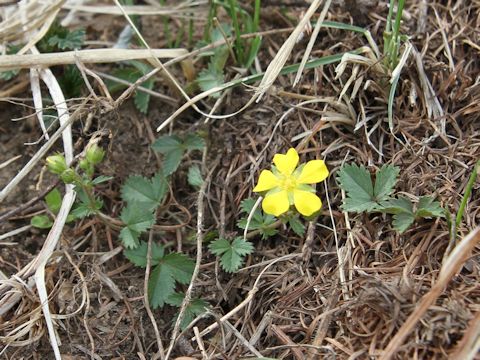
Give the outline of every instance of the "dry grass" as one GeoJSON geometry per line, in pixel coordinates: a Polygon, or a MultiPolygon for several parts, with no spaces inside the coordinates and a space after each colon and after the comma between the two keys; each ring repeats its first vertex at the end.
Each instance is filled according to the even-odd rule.
{"type": "MultiPolygon", "coordinates": [[[[309,11],[303,2],[290,2],[289,13],[305,19],[297,24],[279,11],[277,2],[265,0],[263,13],[264,43],[256,65],[267,73],[252,93],[245,85],[228,89],[217,101],[207,98],[208,92],[191,96],[183,91],[200,51],[170,50],[155,29],[157,16],[171,16],[174,27],[194,11],[205,11],[205,2],[184,3],[180,6],[155,7],[156,1],[145,1],[149,5],[125,8],[31,1],[1,8],[0,40],[21,40],[25,45],[19,55],[0,57],[0,69],[21,65],[32,69],[1,85],[3,117],[0,121],[1,176],[0,211],[0,243],[0,355],[7,359],[53,358],[52,351],[57,358],[202,358],[239,359],[263,356],[281,359],[448,359],[474,359],[479,349],[479,247],[480,199],[477,179],[456,238],[452,238],[445,219],[418,222],[402,236],[391,228],[391,219],[384,215],[347,214],[341,210],[342,194],[335,180],[335,172],[344,162],[356,162],[374,169],[387,162],[402,168],[397,190],[415,201],[422,195],[434,195],[452,215],[458,210],[470,173],[480,154],[480,102],[479,25],[480,2],[407,2],[402,31],[411,36],[412,56],[405,59],[395,101],[393,129],[387,122],[388,76],[379,64],[378,51],[370,48],[362,55],[345,57],[339,67],[329,65],[303,72],[303,77],[278,74],[287,62],[299,63],[307,52],[307,40],[296,42],[311,17],[317,19],[324,4],[313,0],[309,11]],[[81,153],[93,134],[111,136],[110,151],[102,173],[116,178],[101,190],[110,217],[118,216],[120,203],[119,186],[130,173],[151,174],[159,160],[147,150],[157,135],[152,131],[161,123],[161,129],[179,133],[200,130],[208,134],[208,149],[200,162],[208,176],[200,194],[194,194],[185,181],[184,168],[174,177],[168,203],[172,210],[150,234],[150,240],[169,242],[178,250],[198,256],[195,276],[187,295],[203,297],[213,307],[184,333],[171,323],[175,312],[169,308],[152,311],[144,297],[144,271],[135,268],[123,258],[117,231],[92,217],[65,227],[66,217],[74,201],[75,191],[67,186],[61,210],[49,235],[26,226],[32,215],[44,210],[40,202],[47,190],[57,185],[39,166],[50,149],[63,150],[69,162],[81,153]],[[324,189],[318,189],[325,203],[321,214],[310,223],[303,239],[279,225],[279,234],[263,242],[255,232],[246,234],[255,244],[255,252],[237,274],[223,274],[216,259],[203,248],[202,238],[216,230],[221,236],[236,233],[240,202],[249,196],[260,169],[268,167],[274,154],[295,146],[304,159],[325,158],[331,173],[324,189]],[[92,25],[99,19],[117,19],[126,13],[140,15],[141,33],[152,50],[130,50],[156,67],[141,80],[157,76],[156,98],[147,117],[139,114],[126,102],[141,81],[114,98],[98,74],[112,70],[107,63],[127,59],[128,54],[110,48],[100,63],[82,57],[86,52],[100,53],[92,48],[49,60],[50,55],[37,53],[35,47],[55,18],[90,23],[89,39],[115,43],[116,34],[126,22],[113,22],[100,31],[92,25]],[[89,96],[81,99],[65,99],[54,73],[39,66],[76,63],[89,81],[89,96]],[[54,101],[61,127],[47,137],[43,127],[42,96],[48,92],[54,101]],[[22,144],[40,137],[41,143],[28,147],[22,144]],[[186,100],[182,107],[173,102],[182,97],[186,100]],[[288,26],[290,34],[274,29],[288,26]],[[160,64],[162,55],[174,59],[160,64]],[[14,116],[25,120],[9,122],[14,116]],[[189,240],[194,233],[196,246],[189,240]],[[55,142],[62,138],[63,148],[55,142]]],[[[319,57],[370,45],[354,33],[321,28],[310,55],[319,57]]],[[[385,2],[367,1],[368,29],[380,45],[387,10],[385,2]]],[[[360,9],[348,1],[323,8],[326,20],[350,23],[360,9]]],[[[229,81],[239,74],[229,69],[229,81]]]]}

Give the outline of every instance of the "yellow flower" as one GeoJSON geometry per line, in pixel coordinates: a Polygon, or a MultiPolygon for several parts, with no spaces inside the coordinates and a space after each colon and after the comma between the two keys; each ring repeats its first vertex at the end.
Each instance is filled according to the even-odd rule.
{"type": "Polygon", "coordinates": [[[291,205],[294,205],[298,212],[305,216],[310,216],[321,208],[322,204],[321,200],[315,193],[315,189],[308,184],[314,184],[324,180],[328,177],[329,172],[323,160],[313,160],[301,165],[297,168],[299,160],[298,154],[294,148],[290,148],[286,154],[276,154],[273,159],[272,171],[267,170],[263,170],[260,175],[257,185],[253,190],[255,192],[264,192],[268,190],[262,203],[262,207],[265,213],[278,216],[288,211],[291,205]]]}

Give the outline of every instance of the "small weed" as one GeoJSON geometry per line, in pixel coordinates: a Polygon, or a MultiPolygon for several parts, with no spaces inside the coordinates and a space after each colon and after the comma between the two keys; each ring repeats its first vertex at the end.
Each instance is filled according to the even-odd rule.
{"type": "Polygon", "coordinates": [[[379,212],[393,215],[393,228],[403,234],[417,219],[425,218],[444,217],[444,210],[440,205],[440,203],[429,196],[421,196],[415,208],[412,202],[408,198],[400,196],[396,198],[392,196],[399,172],[399,168],[392,165],[384,165],[377,171],[374,184],[370,173],[365,167],[354,164],[347,164],[342,167],[338,173],[337,179],[341,188],[346,192],[347,196],[343,203],[343,210],[351,212],[379,212]]]}

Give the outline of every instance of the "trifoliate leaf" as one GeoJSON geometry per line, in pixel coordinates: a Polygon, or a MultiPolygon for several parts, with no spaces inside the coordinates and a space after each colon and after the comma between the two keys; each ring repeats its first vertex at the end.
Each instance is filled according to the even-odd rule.
{"type": "Polygon", "coordinates": [[[48,208],[53,214],[57,214],[59,212],[61,205],[62,201],[62,197],[59,190],[55,187],[53,190],[48,193],[45,197],[45,200],[48,208]]]}
{"type": "Polygon", "coordinates": [[[385,165],[380,168],[376,174],[374,190],[374,197],[378,203],[379,202],[386,199],[390,195],[392,194],[394,187],[396,183],[399,172],[400,171],[398,167],[391,165],[385,165]]]}
{"type": "Polygon", "coordinates": [[[53,224],[53,222],[48,216],[44,215],[35,215],[37,216],[33,216],[30,222],[31,225],[36,228],[42,229],[46,229],[51,228],[51,227],[53,224]]]}
{"type": "Polygon", "coordinates": [[[366,211],[370,211],[374,210],[377,204],[374,200],[374,191],[370,173],[365,167],[354,164],[347,164],[342,167],[338,173],[338,180],[341,187],[347,193],[347,197],[344,202],[343,209],[347,211],[359,212],[366,211]]]}
{"type": "MultiPolygon", "coordinates": [[[[148,245],[145,241],[141,241],[139,246],[133,249],[125,249],[124,252],[125,257],[131,261],[135,265],[139,267],[145,268],[147,264],[147,259],[148,245]]],[[[154,266],[158,264],[161,259],[164,255],[164,247],[163,245],[152,242],[151,255],[151,265],[154,266]]]]}
{"type": "MultiPolygon", "coordinates": [[[[180,326],[183,331],[195,318],[199,316],[205,312],[209,305],[206,301],[198,298],[193,298],[187,305],[185,309],[184,316],[181,322],[180,326]]],[[[165,302],[172,306],[180,307],[182,303],[184,298],[184,294],[180,293],[175,293],[168,297],[169,298],[165,302]]],[[[174,323],[178,317],[178,313],[173,319],[174,323]]]]}
{"type": "Polygon", "coordinates": [[[193,271],[195,265],[193,261],[183,254],[177,253],[171,253],[162,258],[152,272],[149,282],[148,290],[149,294],[150,302],[153,308],[162,307],[166,301],[174,292],[175,282],[186,284],[190,281],[193,271]]]}
{"type": "Polygon", "coordinates": [[[168,188],[168,185],[166,180],[162,174],[158,173],[151,179],[147,179],[141,176],[130,176],[122,187],[122,197],[124,201],[142,204],[142,206],[149,209],[153,209],[158,206],[162,202],[168,188]]]}
{"type": "Polygon", "coordinates": [[[205,142],[203,138],[196,134],[188,134],[185,138],[184,142],[183,143],[184,148],[189,151],[198,150],[202,150],[205,146],[205,142]]]}
{"type": "Polygon", "coordinates": [[[210,251],[215,255],[220,256],[220,263],[223,269],[227,272],[234,272],[238,270],[242,264],[245,256],[253,252],[253,244],[245,240],[241,237],[237,237],[231,242],[225,239],[219,239],[212,242],[209,246],[210,251]]]}
{"type": "Polygon", "coordinates": [[[151,210],[136,203],[132,203],[123,208],[120,218],[125,225],[125,227],[121,230],[120,235],[123,245],[127,248],[134,248],[138,246],[140,234],[150,228],[154,223],[154,216],[151,210]]]}
{"type": "Polygon", "coordinates": [[[371,176],[368,170],[363,166],[358,166],[355,164],[346,164],[340,170],[337,178],[341,187],[347,193],[347,197],[343,203],[343,210],[357,212],[380,210],[384,207],[381,203],[388,200],[390,195],[393,191],[399,171],[398,167],[390,165],[384,165],[377,173],[374,187],[371,176]]]}
{"type": "Polygon", "coordinates": [[[417,206],[416,214],[415,212],[416,217],[428,218],[439,217],[445,217],[445,212],[440,203],[433,198],[429,196],[424,196],[419,199],[417,206]]]}
{"type": "Polygon", "coordinates": [[[415,220],[415,216],[414,215],[410,213],[403,212],[401,213],[395,214],[393,217],[393,225],[394,229],[402,233],[406,230],[412,225],[415,220]]]}
{"type": "Polygon", "coordinates": [[[188,178],[188,182],[191,186],[199,188],[201,187],[204,181],[199,167],[198,165],[193,165],[188,169],[188,173],[187,178],[188,178]]]}

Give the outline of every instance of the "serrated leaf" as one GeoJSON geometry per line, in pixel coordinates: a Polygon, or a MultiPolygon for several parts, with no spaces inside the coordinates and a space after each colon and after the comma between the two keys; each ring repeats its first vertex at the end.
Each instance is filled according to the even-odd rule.
{"type": "MultiPolygon", "coordinates": [[[[141,241],[139,246],[133,249],[125,249],[124,252],[125,257],[137,266],[142,268],[146,267],[147,263],[147,259],[148,245],[145,241],[141,241]]],[[[152,242],[151,257],[151,265],[154,266],[158,264],[161,259],[164,255],[164,249],[165,249],[163,245],[152,242]]]]}
{"type": "Polygon", "coordinates": [[[71,31],[66,28],[64,32],[58,32],[58,33],[48,38],[48,45],[53,46],[51,47],[56,47],[62,50],[71,50],[80,48],[83,44],[85,35],[85,30],[79,29],[71,31]]]}
{"type": "Polygon", "coordinates": [[[183,254],[179,253],[170,253],[163,258],[161,263],[165,266],[168,266],[171,270],[173,276],[176,281],[182,284],[187,284],[190,282],[193,272],[195,264],[190,258],[183,254]]]}
{"type": "Polygon", "coordinates": [[[388,196],[392,194],[394,187],[396,183],[399,172],[400,171],[398,167],[391,165],[385,165],[380,168],[376,174],[374,189],[374,193],[373,194],[376,201],[379,202],[384,200],[388,198],[388,196]]]}
{"type": "Polygon", "coordinates": [[[183,150],[182,143],[181,139],[178,137],[174,135],[166,135],[159,138],[152,144],[152,148],[156,151],[163,154],[176,150],[183,150]]]}
{"type": "MultiPolygon", "coordinates": [[[[134,103],[137,109],[141,112],[145,114],[148,112],[148,108],[151,97],[151,95],[143,91],[138,91],[138,89],[135,93],[134,99],[134,103]]],[[[150,79],[142,83],[141,86],[150,90],[153,89],[154,83],[154,79],[150,79]]]]}
{"type": "Polygon", "coordinates": [[[166,180],[162,174],[158,173],[151,179],[148,179],[141,176],[130,176],[126,181],[122,187],[122,197],[125,202],[134,202],[139,204],[143,207],[147,208],[151,210],[158,206],[162,202],[168,188],[166,180]]]}
{"type": "MultiPolygon", "coordinates": [[[[180,324],[181,329],[184,330],[195,318],[204,313],[209,305],[206,301],[198,298],[194,298],[188,303],[185,309],[184,316],[180,324]]],[[[165,302],[172,306],[180,307],[182,303],[184,298],[184,294],[180,293],[173,293],[165,302]]],[[[175,322],[178,317],[177,313],[173,320],[175,322]]]]}
{"type": "Polygon", "coordinates": [[[154,309],[159,307],[163,307],[166,301],[174,292],[175,285],[175,281],[171,272],[171,269],[160,264],[152,270],[148,283],[148,293],[150,304],[154,309]]]}
{"type": "Polygon", "coordinates": [[[183,157],[184,152],[182,149],[178,149],[169,152],[164,155],[164,159],[162,165],[163,165],[162,169],[163,171],[166,175],[170,175],[174,173],[178,168],[180,164],[183,157]]]}
{"type": "Polygon", "coordinates": [[[203,150],[205,147],[205,142],[203,138],[196,134],[191,134],[191,133],[186,136],[184,141],[183,142],[183,147],[189,151],[198,150],[203,150]]]}
{"type": "Polygon", "coordinates": [[[293,216],[288,219],[288,223],[290,227],[297,235],[302,236],[305,234],[305,225],[301,222],[299,218],[295,216],[293,216]]]}
{"type": "Polygon", "coordinates": [[[129,248],[135,248],[138,246],[139,242],[140,232],[131,229],[127,227],[122,228],[122,229],[119,234],[119,238],[120,238],[124,247],[128,249],[129,248]]]}
{"type": "Polygon", "coordinates": [[[123,208],[120,218],[125,225],[125,226],[121,231],[119,235],[125,248],[134,248],[138,246],[139,242],[139,235],[150,228],[154,223],[154,216],[151,210],[136,203],[132,203],[123,208]]]}
{"type": "Polygon", "coordinates": [[[436,201],[432,197],[428,196],[424,196],[419,199],[419,203],[417,204],[416,217],[428,218],[437,217],[445,217],[445,211],[441,206],[440,202],[436,201]]]}
{"type": "Polygon", "coordinates": [[[244,240],[242,237],[236,237],[231,243],[225,239],[219,239],[212,242],[209,246],[210,251],[215,255],[220,257],[220,263],[223,269],[227,272],[234,272],[239,269],[243,262],[244,256],[249,254],[253,252],[253,244],[244,240]]]}
{"type": "Polygon", "coordinates": [[[48,208],[53,214],[57,214],[60,209],[62,201],[62,197],[60,191],[56,188],[53,189],[53,190],[48,193],[45,197],[45,200],[48,208]]]}
{"type": "Polygon", "coordinates": [[[70,213],[70,214],[76,218],[82,218],[90,216],[95,214],[101,209],[103,205],[103,201],[99,199],[96,199],[92,207],[88,198],[83,198],[79,195],[83,193],[80,191],[78,194],[81,201],[80,203],[76,205],[70,213]]]}
{"type": "Polygon", "coordinates": [[[355,212],[371,211],[375,208],[376,204],[374,200],[374,192],[371,177],[369,172],[365,167],[354,164],[346,164],[338,171],[338,180],[341,187],[347,194],[347,198],[344,202],[343,206],[343,210],[355,212]]]}
{"type": "Polygon", "coordinates": [[[152,274],[149,280],[149,294],[150,302],[153,308],[162,307],[170,296],[174,293],[175,283],[187,284],[191,279],[193,271],[195,265],[193,261],[183,254],[177,253],[170,253],[162,258],[152,272],[152,274]]]}
{"type": "Polygon", "coordinates": [[[191,186],[200,188],[204,182],[200,169],[198,165],[192,165],[188,170],[188,174],[187,176],[188,182],[191,186]]]}
{"type": "MultiPolygon", "coordinates": [[[[202,91],[208,91],[214,88],[224,84],[225,81],[223,71],[218,70],[211,62],[207,68],[202,70],[199,74],[197,78],[197,82],[202,91]]],[[[216,92],[212,94],[211,93],[210,97],[215,98],[219,98],[221,92],[216,92]]]]}
{"type": "Polygon", "coordinates": [[[32,217],[30,223],[33,227],[41,229],[50,229],[53,224],[53,222],[48,216],[44,215],[37,215],[32,217]]]}
{"type": "Polygon", "coordinates": [[[402,233],[410,227],[413,223],[416,217],[412,214],[404,212],[396,214],[393,217],[393,225],[394,229],[402,233]]]}
{"type": "Polygon", "coordinates": [[[379,210],[386,213],[391,214],[407,213],[413,215],[413,205],[411,201],[407,198],[403,197],[394,198],[381,202],[381,207],[379,207],[379,210]]]}

